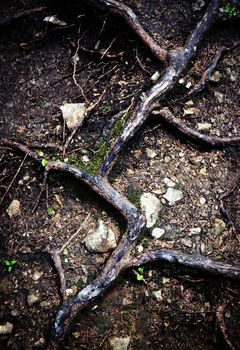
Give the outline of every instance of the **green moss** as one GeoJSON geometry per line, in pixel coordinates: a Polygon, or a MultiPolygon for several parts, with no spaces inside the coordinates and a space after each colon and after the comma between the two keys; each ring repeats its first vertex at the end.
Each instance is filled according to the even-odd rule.
{"type": "MultiPolygon", "coordinates": [[[[88,173],[93,176],[96,176],[103,161],[103,160],[106,156],[110,147],[110,142],[107,143],[103,140],[98,143],[97,148],[94,149],[94,154],[90,159],[90,160],[87,164],[83,162],[78,154],[73,153],[68,156],[68,163],[73,165],[78,168],[88,173]]],[[[116,139],[119,136],[129,117],[129,113],[125,113],[115,124],[111,132],[112,139],[116,139]]],[[[138,200],[137,197],[136,200],[138,200]]]]}

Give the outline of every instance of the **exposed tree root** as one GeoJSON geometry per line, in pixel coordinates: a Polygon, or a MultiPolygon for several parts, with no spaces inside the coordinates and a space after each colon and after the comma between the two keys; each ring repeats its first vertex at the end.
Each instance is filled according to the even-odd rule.
{"type": "Polygon", "coordinates": [[[225,318],[224,316],[227,306],[227,304],[224,304],[219,306],[216,311],[216,318],[223,336],[225,340],[228,345],[229,349],[234,350],[235,350],[235,347],[230,340],[228,335],[226,326],[225,322],[225,318]]]}
{"type": "Polygon", "coordinates": [[[26,17],[33,14],[42,12],[47,9],[45,8],[47,7],[38,7],[30,9],[21,11],[16,14],[5,18],[1,21],[0,22],[0,27],[2,27],[7,26],[11,24],[17,20],[21,18],[26,17]]]}
{"type": "MultiPolygon", "coordinates": [[[[139,101],[133,106],[131,105],[131,115],[120,134],[110,148],[99,169],[98,173],[94,176],[74,166],[58,161],[48,161],[45,168],[44,185],[46,184],[48,173],[52,171],[57,171],[72,175],[88,186],[107,202],[118,210],[121,215],[126,219],[127,224],[126,231],[120,239],[116,248],[109,258],[101,272],[94,281],[78,292],[74,299],[64,300],[56,316],[48,349],[56,349],[63,340],[71,322],[78,312],[88,306],[96,297],[104,292],[116,279],[124,269],[154,261],[168,261],[210,273],[214,273],[227,278],[240,279],[240,268],[212,260],[206,257],[195,255],[191,256],[170,250],[155,250],[146,252],[136,257],[130,255],[135,246],[141,230],[145,224],[145,219],[142,213],[131,203],[108,183],[108,174],[115,162],[119,153],[128,141],[132,138],[147,119],[149,115],[155,107],[174,86],[176,82],[195,54],[198,45],[211,24],[213,23],[215,14],[220,4],[220,0],[211,0],[204,15],[189,37],[184,47],[177,48],[168,52],[158,46],[154,40],[144,31],[131,9],[118,1],[112,0],[93,0],[94,4],[105,5],[109,8],[111,12],[116,13],[125,19],[135,33],[139,35],[145,43],[153,52],[159,60],[169,65],[165,70],[160,81],[146,92],[141,94],[139,101]]],[[[176,129],[188,137],[198,142],[207,144],[213,147],[226,145],[239,144],[240,138],[222,138],[203,135],[185,125],[172,115],[168,109],[161,109],[159,113],[165,121],[169,123],[176,129]]],[[[24,153],[41,164],[43,159],[38,153],[23,145],[9,140],[2,140],[0,144],[24,153]]],[[[59,261],[58,256],[52,255],[56,267],[60,265],[59,272],[63,296],[64,294],[64,276],[59,261]]],[[[71,134],[64,147],[65,150],[75,134],[71,134]]],[[[44,189],[43,185],[38,200],[44,189]]],[[[88,113],[96,106],[94,104],[88,113]]]]}

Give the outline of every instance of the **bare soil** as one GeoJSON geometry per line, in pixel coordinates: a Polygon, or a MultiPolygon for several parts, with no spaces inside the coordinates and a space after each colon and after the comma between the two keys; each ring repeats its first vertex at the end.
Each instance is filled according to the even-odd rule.
{"type": "MultiPolygon", "coordinates": [[[[103,97],[90,119],[86,120],[68,150],[92,157],[93,146],[113,114],[128,106],[131,98],[152,85],[150,77],[157,71],[161,73],[163,67],[120,18],[93,7],[73,1],[2,1],[1,20],[22,10],[46,5],[45,11],[24,17],[0,28],[1,106],[0,135],[27,144],[62,143],[69,131],[64,128],[60,106],[67,102],[96,101],[105,88],[103,97]],[[92,51],[99,40],[99,49],[109,49],[105,56],[79,49],[76,79],[85,96],[73,80],[73,58],[80,38],[80,45],[92,51]],[[67,26],[57,26],[42,20],[53,13],[66,22],[67,26]]],[[[0,349],[45,349],[55,314],[60,304],[59,279],[48,253],[44,251],[49,244],[59,248],[75,232],[90,212],[88,227],[63,252],[61,256],[67,279],[67,287],[72,294],[94,279],[109,255],[88,253],[82,241],[87,232],[100,218],[120,236],[125,225],[121,217],[81,184],[72,178],[53,173],[49,176],[47,195],[43,196],[35,213],[31,214],[43,177],[42,169],[27,158],[1,206],[0,275],[0,321],[13,323],[13,333],[0,336],[0,349]],[[13,199],[19,199],[22,213],[10,219],[6,211],[13,199]],[[6,259],[18,261],[12,271],[8,272],[4,263],[6,259]],[[33,306],[29,306],[27,298],[32,292],[40,297],[33,306]],[[41,272],[41,277],[34,281],[36,272],[41,272]],[[50,206],[54,213],[46,211],[50,206]]],[[[154,115],[131,142],[118,159],[110,180],[116,188],[138,206],[141,193],[152,192],[162,201],[162,212],[157,226],[166,230],[161,239],[153,239],[148,230],[144,230],[138,245],[145,249],[153,247],[172,248],[193,254],[199,250],[202,254],[236,265],[240,263],[239,243],[240,227],[240,195],[239,180],[240,160],[238,147],[214,150],[202,148],[183,138],[154,115]],[[165,178],[171,179],[183,193],[184,199],[170,207],[163,197],[166,190],[165,178]],[[220,207],[220,196],[234,187],[232,193],[224,199],[224,207],[228,215],[223,216],[220,207]],[[201,227],[201,232],[195,236],[190,233],[193,227],[201,227]],[[154,157],[149,157],[149,150],[156,152],[154,157]]],[[[137,281],[133,270],[126,271],[110,290],[81,314],[73,326],[63,349],[108,349],[108,336],[131,336],[130,349],[197,349],[205,350],[229,349],[216,319],[217,307],[226,304],[225,322],[228,336],[235,348],[240,350],[240,306],[239,283],[198,273],[169,264],[146,265],[144,272],[144,282],[137,281]],[[154,297],[154,291],[161,291],[161,301],[154,297]]],[[[210,82],[202,93],[191,98],[193,106],[200,112],[184,116],[184,110],[189,109],[186,84],[190,82],[193,87],[220,45],[229,47],[240,40],[240,35],[235,22],[227,21],[214,26],[201,44],[196,58],[183,77],[184,81],[168,96],[164,104],[189,125],[196,128],[199,123],[210,123],[211,127],[205,131],[211,135],[234,136],[240,134],[240,49],[227,53],[220,62],[217,69],[221,75],[220,82],[210,82]],[[223,101],[219,102],[215,92],[223,94],[223,101]]],[[[144,26],[164,48],[182,46],[204,9],[195,12],[191,1],[141,1],[128,2],[144,26]]],[[[23,156],[7,149],[0,149],[0,198],[4,194],[23,160],[23,156]]],[[[57,149],[45,151],[48,157],[61,157],[57,149]]]]}

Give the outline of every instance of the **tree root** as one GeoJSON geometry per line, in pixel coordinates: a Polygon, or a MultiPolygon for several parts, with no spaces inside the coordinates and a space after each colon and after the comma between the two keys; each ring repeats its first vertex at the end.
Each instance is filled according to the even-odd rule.
{"type": "MultiPolygon", "coordinates": [[[[90,188],[104,200],[117,209],[120,214],[126,219],[127,225],[126,230],[101,272],[94,281],[78,292],[76,296],[68,300],[64,300],[56,315],[48,348],[52,350],[57,348],[63,340],[71,322],[78,312],[88,306],[94,299],[105,291],[116,279],[121,272],[127,268],[158,260],[171,262],[228,278],[240,279],[240,268],[214,261],[209,258],[198,255],[189,255],[171,250],[155,250],[146,252],[136,257],[131,255],[145,222],[144,215],[131,203],[111,186],[108,180],[108,174],[115,162],[119,153],[125,145],[136,133],[146,120],[158,102],[164,98],[165,94],[173,88],[176,82],[195,54],[197,46],[212,23],[221,1],[217,0],[211,0],[202,18],[190,35],[184,47],[177,48],[168,52],[158,46],[155,42],[143,29],[131,9],[123,4],[115,0],[93,0],[94,4],[106,5],[110,11],[123,17],[130,26],[153,52],[159,60],[169,65],[165,70],[160,81],[146,92],[142,93],[138,102],[133,106],[130,117],[103,160],[97,174],[94,176],[74,166],[58,161],[48,161],[45,168],[44,185],[46,182],[49,171],[57,171],[70,174],[90,188]]],[[[214,147],[228,145],[239,144],[240,138],[221,138],[203,135],[188,127],[173,116],[168,109],[161,109],[159,113],[165,120],[186,136],[198,142],[204,143],[214,147]]],[[[13,141],[5,140],[0,141],[0,145],[20,151],[41,164],[43,159],[39,154],[28,147],[13,141]]],[[[63,296],[64,294],[64,276],[60,267],[59,272],[63,296]]],[[[66,148],[71,140],[68,139],[64,147],[66,148]]],[[[55,262],[59,263],[58,257],[54,256],[55,262]]],[[[39,198],[44,188],[42,187],[39,198]]],[[[70,138],[75,136],[71,134],[70,138]]]]}

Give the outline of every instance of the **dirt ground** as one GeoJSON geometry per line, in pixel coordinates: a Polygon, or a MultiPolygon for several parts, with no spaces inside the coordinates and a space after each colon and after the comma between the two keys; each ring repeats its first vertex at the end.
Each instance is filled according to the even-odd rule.
{"type": "MultiPolygon", "coordinates": [[[[60,106],[67,102],[94,102],[106,90],[97,108],[89,119],[85,121],[66,154],[67,162],[74,153],[91,158],[94,144],[114,113],[128,106],[132,98],[153,84],[150,78],[157,71],[161,72],[164,68],[121,19],[106,12],[76,1],[12,1],[1,1],[0,20],[26,9],[44,5],[43,11],[22,18],[8,25],[0,26],[1,113],[0,136],[28,144],[54,143],[61,146],[69,131],[64,128],[60,106]],[[60,26],[43,21],[45,16],[56,15],[68,25],[60,26]],[[75,79],[73,58],[79,42],[86,50],[79,48],[75,79]],[[107,55],[101,55],[108,48],[107,55]]],[[[31,214],[43,177],[42,168],[26,158],[8,193],[0,206],[0,235],[0,323],[12,322],[14,328],[9,335],[0,335],[0,349],[45,349],[55,314],[60,304],[59,279],[46,248],[49,244],[59,249],[90,214],[88,226],[61,254],[69,295],[74,295],[77,291],[94,279],[108,257],[108,253],[98,254],[88,253],[82,241],[87,232],[100,218],[120,236],[125,228],[121,217],[75,179],[58,174],[50,173],[46,195],[42,197],[35,213],[31,214]],[[21,210],[18,216],[10,218],[6,211],[13,199],[19,200],[21,210]],[[7,271],[4,260],[17,260],[11,272],[7,271]],[[29,298],[32,294],[37,298],[30,306],[29,298]]],[[[198,251],[209,257],[236,265],[240,263],[239,243],[240,233],[240,196],[239,179],[240,161],[239,146],[215,150],[202,148],[189,142],[153,115],[120,156],[110,176],[112,185],[138,206],[141,193],[151,192],[161,200],[162,208],[157,226],[166,231],[160,239],[153,239],[150,230],[144,230],[136,250],[158,247],[171,248],[193,254],[198,251]],[[182,191],[183,199],[170,207],[163,197],[167,189],[166,178],[174,182],[174,186],[182,191]],[[232,188],[232,192],[224,201],[224,207],[228,215],[224,216],[220,209],[220,196],[232,188]]],[[[239,283],[168,264],[148,264],[144,270],[144,281],[137,281],[134,270],[127,270],[109,290],[77,318],[66,340],[64,349],[108,349],[108,338],[112,336],[131,336],[129,350],[146,349],[174,349],[197,350],[230,349],[215,314],[221,305],[227,306],[224,315],[227,336],[236,349],[240,349],[240,300],[239,283]]],[[[229,21],[226,15],[226,22],[218,23],[212,28],[199,47],[196,57],[176,87],[163,102],[163,107],[169,106],[174,114],[196,129],[205,124],[205,133],[212,135],[233,136],[240,135],[240,47],[225,54],[216,69],[220,74],[220,81],[210,82],[203,92],[190,98],[185,97],[188,84],[194,85],[220,45],[230,47],[240,40],[239,21],[229,21]],[[193,115],[185,111],[195,107],[193,115]]],[[[135,11],[143,25],[164,48],[181,46],[206,8],[194,8],[195,2],[185,0],[159,1],[125,1],[135,11]]],[[[0,200],[6,191],[24,159],[23,155],[0,147],[0,200]]],[[[45,151],[47,157],[61,157],[57,149],[45,151]]]]}

